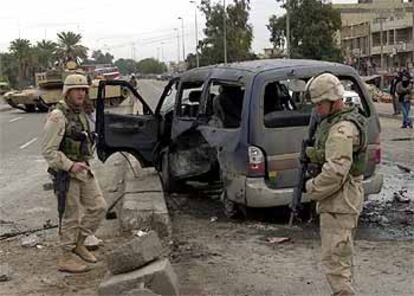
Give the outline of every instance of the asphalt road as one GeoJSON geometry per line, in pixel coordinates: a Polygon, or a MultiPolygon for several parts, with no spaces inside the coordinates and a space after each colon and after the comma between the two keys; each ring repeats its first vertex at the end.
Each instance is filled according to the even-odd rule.
{"type": "MultiPolygon", "coordinates": [[[[26,113],[20,110],[13,109],[0,111],[0,231],[0,235],[11,231],[31,229],[41,227],[48,220],[56,221],[56,202],[52,191],[43,190],[43,184],[50,183],[50,178],[46,172],[47,166],[40,153],[42,131],[46,116],[46,113],[26,113]]],[[[164,82],[143,80],[139,82],[139,91],[149,105],[154,109],[163,89],[164,82]]],[[[97,160],[97,165],[101,165],[97,160]]]]}

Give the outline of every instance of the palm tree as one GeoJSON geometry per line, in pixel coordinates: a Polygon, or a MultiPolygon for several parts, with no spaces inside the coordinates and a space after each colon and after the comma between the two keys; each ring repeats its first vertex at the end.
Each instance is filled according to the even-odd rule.
{"type": "Polygon", "coordinates": [[[39,42],[37,42],[36,51],[39,65],[41,69],[41,70],[45,70],[51,67],[56,59],[57,44],[55,42],[48,40],[43,40],[39,42]]]}
{"type": "Polygon", "coordinates": [[[29,40],[19,38],[14,40],[10,44],[9,49],[16,59],[18,63],[18,75],[19,79],[18,83],[20,87],[23,85],[28,76],[29,68],[31,66],[33,59],[33,50],[31,44],[29,40]]]}
{"type": "Polygon", "coordinates": [[[58,38],[58,45],[57,53],[60,60],[65,63],[71,60],[79,62],[87,58],[87,54],[88,48],[80,44],[79,44],[82,38],[81,34],[77,34],[69,31],[67,32],[62,32],[57,34],[58,38]]]}

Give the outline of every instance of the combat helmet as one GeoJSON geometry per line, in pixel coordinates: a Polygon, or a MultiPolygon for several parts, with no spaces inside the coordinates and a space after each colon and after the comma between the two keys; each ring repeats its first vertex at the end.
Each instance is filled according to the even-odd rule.
{"type": "Polygon", "coordinates": [[[86,77],[84,75],[80,74],[71,74],[67,76],[64,82],[63,90],[62,92],[63,96],[66,96],[68,91],[71,89],[78,88],[80,88],[88,90],[89,88],[88,82],[86,77]]]}
{"type": "Polygon", "coordinates": [[[307,95],[313,103],[318,103],[325,100],[334,101],[342,99],[344,94],[344,88],[342,84],[338,78],[334,75],[330,73],[323,73],[313,77],[307,82],[306,87],[306,91],[307,95]]]}

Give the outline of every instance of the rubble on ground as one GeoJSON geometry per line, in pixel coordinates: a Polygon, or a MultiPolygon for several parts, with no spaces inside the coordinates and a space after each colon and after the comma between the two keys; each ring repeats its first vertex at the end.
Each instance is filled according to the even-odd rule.
{"type": "Polygon", "coordinates": [[[178,295],[178,284],[177,277],[168,259],[161,258],[162,248],[161,243],[156,232],[152,231],[139,237],[134,236],[134,238],[108,254],[108,262],[109,272],[99,286],[98,292],[100,296],[111,295],[132,295],[133,291],[138,289],[142,295],[151,295],[150,292],[161,295],[178,295]]]}
{"type": "Polygon", "coordinates": [[[4,264],[0,264],[0,282],[9,281],[11,279],[13,271],[12,270],[9,265],[10,264],[5,263],[4,264]]]}

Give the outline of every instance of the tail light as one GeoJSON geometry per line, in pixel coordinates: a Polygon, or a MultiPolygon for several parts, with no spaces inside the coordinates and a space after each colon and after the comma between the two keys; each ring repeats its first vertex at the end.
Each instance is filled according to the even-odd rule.
{"type": "Polygon", "coordinates": [[[381,162],[381,147],[380,143],[381,143],[380,139],[380,135],[379,133],[374,142],[375,146],[373,153],[373,158],[376,164],[380,164],[381,162]]]}
{"type": "Polygon", "coordinates": [[[248,168],[248,175],[251,176],[264,176],[265,172],[265,158],[264,154],[260,148],[252,146],[248,146],[248,155],[249,159],[248,168]]]}

